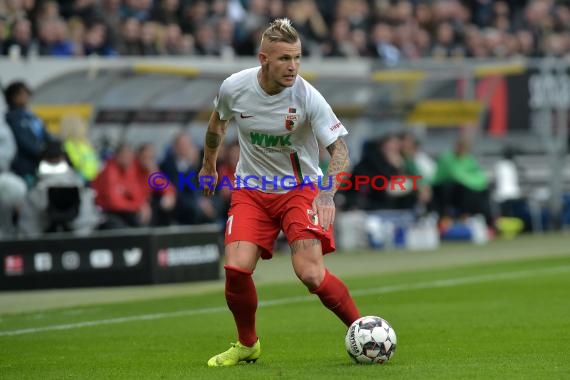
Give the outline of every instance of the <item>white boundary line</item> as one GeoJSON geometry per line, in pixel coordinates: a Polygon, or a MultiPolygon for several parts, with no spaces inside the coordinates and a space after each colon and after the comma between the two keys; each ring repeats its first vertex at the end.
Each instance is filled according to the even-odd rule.
{"type": "MultiPolygon", "coordinates": [[[[509,280],[547,274],[553,274],[570,272],[570,265],[551,268],[495,273],[483,275],[422,282],[401,284],[367,289],[357,289],[350,292],[354,296],[359,296],[392,293],[402,291],[449,287],[468,284],[481,283],[500,280],[509,280]]],[[[228,312],[227,306],[193,309],[170,312],[137,315],[122,317],[65,324],[51,325],[40,327],[0,331],[0,336],[13,336],[53,331],[57,331],[105,325],[118,324],[130,322],[155,320],[169,318],[228,312]]],[[[265,307],[315,301],[315,296],[297,296],[259,302],[258,308],[265,307]]]]}

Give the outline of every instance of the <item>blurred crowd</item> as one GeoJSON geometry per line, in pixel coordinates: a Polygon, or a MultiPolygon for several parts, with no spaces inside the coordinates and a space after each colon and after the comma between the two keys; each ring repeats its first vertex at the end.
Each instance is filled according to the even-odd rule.
{"type": "Polygon", "coordinates": [[[452,209],[459,214],[482,214],[492,225],[488,188],[489,183],[485,173],[471,152],[468,140],[460,138],[454,148],[434,158],[422,151],[418,141],[412,133],[390,134],[366,143],[360,160],[352,171],[352,177],[365,176],[369,178],[380,175],[392,182],[386,184],[385,192],[374,189],[385,185],[384,180],[373,181],[357,188],[353,186],[346,194],[345,208],[370,210],[387,209],[418,209],[423,212],[432,210],[443,216],[451,216],[452,209]],[[417,180],[407,179],[403,186],[392,184],[394,177],[419,176],[417,180]]]}
{"type": "MultiPolygon", "coordinates": [[[[215,197],[207,198],[201,194],[198,178],[203,153],[200,146],[184,131],[179,131],[163,152],[158,152],[151,141],[135,146],[125,142],[104,149],[96,148],[89,139],[87,122],[77,115],[69,114],[62,118],[58,134],[50,133],[41,119],[29,109],[31,91],[24,82],[16,81],[5,86],[4,95],[8,109],[4,118],[0,118],[0,238],[40,236],[45,233],[64,231],[85,232],[126,228],[214,223],[225,224],[230,200],[230,189],[227,185],[218,187],[215,197]],[[155,172],[163,172],[171,183],[165,188],[166,178],[152,179],[155,172]]],[[[506,151],[504,158],[495,164],[496,175],[489,176],[472,153],[468,138],[460,138],[453,148],[434,157],[423,151],[419,140],[411,133],[386,135],[366,142],[359,161],[352,164],[351,173],[353,180],[357,176],[393,178],[397,176],[422,176],[414,185],[410,179],[402,187],[388,184],[383,192],[377,189],[384,184],[370,182],[339,191],[339,207],[344,210],[411,210],[418,215],[436,214],[442,221],[481,215],[489,229],[494,229],[496,218],[517,216],[515,209],[522,199],[518,170],[511,151],[506,151]]],[[[238,142],[230,139],[222,146],[217,167],[220,178],[227,178],[233,183],[239,152],[238,142]]],[[[325,172],[329,156],[325,153],[321,158],[321,169],[325,172]]]]}
{"type": "Polygon", "coordinates": [[[379,176],[383,179],[373,180],[340,192],[342,201],[339,202],[345,211],[358,210],[374,211],[379,210],[405,210],[413,212],[419,218],[428,215],[435,215],[441,228],[445,228],[451,223],[465,221],[473,217],[481,218],[482,222],[492,234],[498,229],[497,222],[507,220],[504,218],[518,218],[524,225],[520,226],[530,232],[532,227],[525,209],[526,201],[521,186],[523,173],[517,163],[514,148],[505,146],[502,156],[494,162],[490,172],[485,169],[472,152],[470,138],[463,135],[459,136],[454,146],[434,156],[427,154],[422,148],[420,141],[413,133],[404,132],[399,134],[389,133],[378,139],[374,139],[366,142],[360,159],[354,166],[350,174],[354,184],[357,176],[372,178],[379,176]],[[404,177],[407,178],[402,186],[398,185],[404,177]]]}
{"type": "Polygon", "coordinates": [[[411,60],[424,57],[445,58],[475,57],[479,58],[524,56],[528,57],[565,56],[570,50],[570,2],[555,0],[256,0],[1,0],[0,5],[0,54],[17,57],[35,54],[45,56],[137,56],[182,55],[231,57],[256,55],[260,34],[271,19],[285,16],[291,19],[301,33],[305,55],[327,57],[377,57],[390,66],[404,60],[411,60]]]}
{"type": "MultiPolygon", "coordinates": [[[[67,232],[88,233],[95,230],[212,223],[224,223],[229,205],[229,188],[223,188],[212,198],[205,198],[199,190],[198,175],[200,169],[202,154],[200,146],[184,131],[178,132],[164,152],[158,152],[151,141],[135,147],[125,141],[107,149],[98,149],[90,142],[86,120],[74,114],[63,116],[58,135],[49,132],[41,119],[29,109],[31,91],[24,82],[16,81],[6,86],[4,93],[8,108],[5,117],[0,118],[0,238],[18,237],[35,237],[52,232],[67,232]],[[166,180],[155,185],[149,178],[154,172],[163,172],[171,183],[166,187],[156,188],[166,180]]],[[[239,153],[236,142],[228,142],[221,151],[218,164],[219,173],[232,179],[239,153]]]]}

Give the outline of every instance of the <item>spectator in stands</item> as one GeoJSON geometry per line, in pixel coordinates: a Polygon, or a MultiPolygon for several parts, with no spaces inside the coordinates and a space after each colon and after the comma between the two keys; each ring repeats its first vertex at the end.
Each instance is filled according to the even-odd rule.
{"type": "Polygon", "coordinates": [[[165,55],[180,55],[184,53],[183,44],[183,35],[181,29],[179,25],[174,23],[164,26],[162,36],[163,34],[163,38],[161,42],[161,53],[165,55]]]}
{"type": "Polygon", "coordinates": [[[35,14],[33,21],[36,27],[42,23],[42,22],[62,19],[62,16],[60,12],[60,8],[58,2],[53,0],[48,0],[38,5],[38,8],[35,14]]]}
{"type": "Polygon", "coordinates": [[[15,157],[17,152],[17,148],[15,139],[11,130],[5,122],[4,118],[0,118],[0,172],[6,172],[10,170],[12,162],[15,157]]]}
{"type": "Polygon", "coordinates": [[[135,17],[130,17],[122,21],[121,27],[121,31],[119,40],[118,49],[120,55],[125,56],[132,56],[143,55],[143,52],[141,38],[141,23],[135,17]]]}
{"type": "Polygon", "coordinates": [[[52,139],[48,144],[42,157],[38,172],[38,182],[29,192],[22,210],[19,222],[20,231],[26,236],[32,237],[51,232],[68,232],[72,231],[85,233],[94,230],[99,222],[99,215],[95,206],[93,191],[85,186],[81,178],[68,164],[61,142],[52,139]]]}
{"type": "Polygon", "coordinates": [[[30,21],[25,18],[20,18],[14,22],[10,28],[10,37],[3,43],[3,54],[6,55],[17,58],[22,57],[27,57],[30,50],[31,50],[33,42],[32,37],[32,26],[30,21]]]}
{"type": "Polygon", "coordinates": [[[470,143],[464,138],[459,138],[453,151],[445,152],[437,159],[437,170],[433,182],[433,187],[436,204],[440,217],[461,218],[478,214],[484,216],[489,227],[493,226],[493,218],[491,212],[489,194],[489,179],[470,150],[470,143]]]}
{"type": "Polygon", "coordinates": [[[103,210],[105,219],[100,229],[107,229],[124,228],[146,226],[151,222],[151,210],[150,205],[145,198],[146,192],[139,185],[133,150],[128,144],[121,144],[117,148],[113,157],[107,161],[103,169],[93,182],[92,186],[96,193],[96,203],[103,210]]]}
{"type": "Polygon", "coordinates": [[[69,34],[67,25],[62,19],[51,19],[42,21],[39,25],[39,54],[45,56],[73,56],[75,53],[75,48],[73,43],[69,37],[69,34]]]}
{"type": "Polygon", "coordinates": [[[158,2],[154,2],[153,8],[151,9],[150,16],[150,20],[166,25],[167,24],[180,24],[180,0],[163,0],[158,2]]]}
{"type": "Polygon", "coordinates": [[[84,23],[78,18],[73,18],[68,21],[68,27],[69,37],[72,42],[74,49],[74,56],[85,56],[85,49],[84,44],[86,31],[86,27],[84,23]]]}
{"type": "Polygon", "coordinates": [[[370,58],[373,55],[369,49],[368,36],[366,30],[358,28],[351,31],[351,41],[356,51],[358,56],[370,58]]]}
{"type": "Polygon", "coordinates": [[[539,54],[537,50],[536,41],[535,37],[530,31],[526,30],[518,30],[514,35],[519,47],[517,53],[513,56],[530,57],[537,57],[539,54]]]}
{"type": "Polygon", "coordinates": [[[158,44],[158,26],[155,22],[143,22],[141,29],[140,42],[141,54],[144,56],[152,56],[159,55],[158,44]]]}
{"type": "MultiPolygon", "coordinates": [[[[361,56],[372,54],[391,66],[403,59],[416,59],[420,57],[456,58],[466,56],[477,58],[545,55],[558,56],[563,54],[570,31],[570,6],[564,2],[538,0],[520,1],[468,1],[453,0],[424,2],[408,0],[390,1],[343,0],[331,2],[320,0],[256,0],[244,1],[238,0],[194,1],[168,0],[163,1],[141,0],[51,0],[47,1],[10,1],[3,8],[0,1],[0,15],[11,32],[0,39],[4,55],[10,45],[14,57],[28,55],[27,51],[39,37],[40,25],[46,21],[62,18],[69,26],[70,37],[74,42],[74,55],[81,55],[83,29],[91,30],[92,26],[103,23],[106,27],[106,53],[102,53],[100,48],[87,45],[86,54],[96,53],[101,56],[114,56],[110,51],[123,50],[119,36],[121,23],[130,18],[138,20],[141,25],[151,20],[157,26],[177,25],[182,29],[176,43],[171,45],[180,47],[163,54],[179,54],[192,53],[192,39],[202,40],[199,45],[205,45],[206,38],[198,38],[197,31],[201,29],[208,36],[210,28],[216,32],[209,42],[215,49],[200,49],[201,54],[232,56],[228,43],[229,28],[220,20],[229,19],[235,28],[232,46],[235,54],[252,56],[257,53],[256,39],[260,33],[259,29],[271,19],[288,16],[300,31],[305,47],[304,55],[323,51],[323,55],[342,56],[355,51],[361,56]],[[333,47],[328,39],[333,33],[342,47],[339,51],[337,41],[333,47]],[[346,40],[346,21],[353,41],[346,40]],[[24,25],[31,20],[34,25],[24,25]]],[[[91,40],[100,38],[92,35],[91,40]]]]}
{"type": "Polygon", "coordinates": [[[409,60],[413,60],[421,58],[420,52],[415,37],[416,29],[410,25],[402,24],[394,27],[395,43],[399,48],[402,54],[402,59],[409,60]]]}
{"type": "Polygon", "coordinates": [[[74,18],[76,17],[82,20],[85,25],[90,25],[94,24],[103,23],[105,19],[101,10],[99,6],[99,0],[74,0],[72,5],[67,16],[69,18],[74,18]]]}
{"type": "Polygon", "coordinates": [[[235,45],[235,26],[231,19],[227,18],[220,18],[216,26],[216,30],[218,41],[218,47],[221,58],[233,58],[236,56],[235,45]]]}
{"type": "Polygon", "coordinates": [[[327,57],[349,57],[358,56],[359,54],[352,40],[349,22],[346,19],[342,18],[335,21],[332,26],[332,30],[330,39],[327,43],[323,44],[323,54],[327,57]]]}
{"type": "Polygon", "coordinates": [[[564,58],[565,56],[569,56],[570,46],[568,36],[561,33],[552,33],[545,38],[544,53],[545,57],[560,58],[564,58]]]}
{"type": "Polygon", "coordinates": [[[176,204],[176,188],[172,184],[163,189],[153,189],[149,184],[149,177],[160,170],[157,163],[155,149],[152,144],[147,143],[142,145],[137,149],[136,160],[136,165],[138,184],[137,186],[145,193],[144,197],[151,206],[152,214],[152,225],[163,225],[170,219],[170,215],[174,212],[174,207],[176,204]]]}
{"type": "Polygon", "coordinates": [[[213,27],[208,23],[204,22],[199,25],[196,30],[195,35],[195,51],[197,55],[208,56],[216,56],[220,55],[220,50],[216,38],[213,27]]]}
{"type": "Polygon", "coordinates": [[[294,0],[286,3],[286,11],[285,16],[289,18],[302,36],[302,47],[304,55],[309,56],[317,49],[319,45],[326,40],[329,34],[329,28],[325,22],[316,4],[315,0],[294,0]]]}
{"type": "Polygon", "coordinates": [[[109,43],[107,32],[107,28],[105,24],[101,22],[95,22],[88,27],[84,36],[83,50],[86,56],[94,55],[106,57],[113,57],[118,55],[118,53],[114,47],[109,43]]]}
{"type": "Polygon", "coordinates": [[[428,55],[431,50],[432,41],[430,33],[426,29],[420,28],[415,32],[413,37],[416,51],[419,58],[430,56],[428,55]]]}
{"type": "Polygon", "coordinates": [[[425,2],[420,2],[415,6],[414,13],[414,18],[418,25],[418,27],[427,31],[431,31],[435,30],[436,19],[435,20],[431,6],[425,2]]]}
{"type": "MultiPolygon", "coordinates": [[[[241,22],[245,18],[246,12],[244,6],[244,2],[241,0],[214,0],[211,5],[211,17],[214,22],[226,18],[231,22],[236,24],[241,22]]],[[[272,5],[276,6],[278,9],[281,4],[281,11],[282,9],[282,0],[272,0],[269,6],[269,12],[271,18],[272,5]]],[[[278,15],[282,15],[283,13],[279,11],[278,15]]]]}
{"type": "Polygon", "coordinates": [[[517,213],[517,207],[520,211],[520,205],[523,201],[523,197],[520,182],[520,171],[515,160],[514,148],[508,146],[504,148],[502,158],[496,162],[493,168],[494,181],[494,190],[493,195],[494,201],[498,203],[500,215],[506,217],[520,217],[520,212],[517,213]]]}
{"type": "Polygon", "coordinates": [[[400,134],[402,156],[404,160],[404,170],[406,174],[422,176],[417,180],[419,204],[426,208],[431,208],[432,194],[431,186],[437,167],[433,159],[425,152],[421,150],[420,143],[412,133],[407,132],[400,134]]]}
{"type": "Polygon", "coordinates": [[[394,44],[394,38],[392,29],[387,23],[378,23],[373,27],[372,36],[372,43],[371,50],[376,58],[381,59],[384,64],[389,67],[392,67],[398,64],[402,58],[400,50],[394,44]]]}
{"type": "Polygon", "coordinates": [[[209,14],[209,5],[207,1],[201,0],[196,0],[186,5],[183,11],[181,24],[182,32],[187,33],[194,34],[198,25],[208,20],[209,14]]]}
{"type": "Polygon", "coordinates": [[[425,152],[421,148],[420,142],[418,140],[412,133],[405,132],[400,135],[402,152],[407,172],[413,174],[421,175],[423,180],[429,184],[431,184],[435,175],[437,168],[437,166],[433,159],[425,152]]]}
{"type": "Polygon", "coordinates": [[[98,174],[101,167],[101,162],[95,149],[89,140],[87,130],[87,122],[77,114],[68,114],[62,117],[60,129],[60,137],[63,141],[64,150],[72,166],[81,176],[86,183],[93,181],[98,174]]]}
{"type": "Polygon", "coordinates": [[[249,0],[247,11],[244,19],[242,23],[243,33],[248,39],[254,36],[254,32],[260,28],[267,24],[268,18],[269,0],[249,0]]]}
{"type": "Polygon", "coordinates": [[[11,130],[5,123],[3,118],[0,118],[0,239],[5,238],[15,237],[16,231],[17,220],[26,195],[27,189],[26,183],[21,178],[10,171],[11,164],[16,154],[17,148],[15,140],[11,130]]]}
{"type": "Polygon", "coordinates": [[[456,42],[457,40],[453,26],[448,22],[442,22],[437,26],[437,30],[431,52],[431,56],[435,58],[456,58],[465,56],[465,52],[462,46],[456,42]]]}
{"type": "Polygon", "coordinates": [[[264,30],[264,26],[261,26],[256,29],[247,32],[247,34],[242,38],[238,40],[236,48],[236,53],[240,56],[253,56],[258,53],[259,45],[256,41],[259,41],[264,30]]]}
{"type": "MultiPolygon", "coordinates": [[[[374,11],[366,0],[340,0],[337,4],[334,10],[334,15],[328,19],[331,24],[333,19],[346,18],[350,23],[351,30],[352,28],[370,29],[372,19],[375,15],[373,13],[374,11]]],[[[382,9],[378,9],[378,15],[384,15],[388,13],[392,15],[398,12],[390,11],[383,13],[382,9]]],[[[326,11],[326,8],[331,8],[326,3],[321,7],[321,11],[326,11]]],[[[388,3],[383,4],[379,2],[376,6],[382,7],[388,3]]],[[[398,4],[390,5],[393,7],[404,1],[399,1],[398,4]]]]}
{"type": "Polygon", "coordinates": [[[215,222],[218,217],[214,200],[204,197],[200,189],[197,175],[201,166],[199,149],[194,143],[189,136],[182,132],[176,135],[171,148],[160,165],[161,169],[171,181],[171,186],[175,186],[177,193],[174,221],[179,224],[195,224],[215,222]],[[186,178],[189,183],[185,182],[186,178]]]}
{"type": "Polygon", "coordinates": [[[123,19],[126,18],[133,17],[137,19],[141,22],[149,20],[151,9],[153,4],[153,0],[124,0],[121,9],[121,14],[123,19]]]}
{"type": "Polygon", "coordinates": [[[5,19],[7,24],[10,25],[19,18],[26,17],[27,14],[23,8],[21,3],[16,2],[12,1],[4,1],[0,3],[0,13],[5,19]]]}
{"type": "MultiPolygon", "coordinates": [[[[127,19],[131,17],[124,17],[121,13],[122,0],[102,0],[100,7],[101,13],[106,23],[108,30],[109,40],[112,42],[113,46],[117,46],[120,42],[120,33],[121,25],[122,21],[127,19]]],[[[136,19],[142,23],[138,18],[136,19]]]]}
{"type": "MultiPolygon", "coordinates": [[[[374,189],[370,183],[362,186],[357,190],[354,185],[347,195],[347,207],[367,210],[390,209],[414,209],[418,201],[418,191],[414,189],[412,181],[406,182],[403,189],[397,185],[393,185],[392,179],[396,176],[407,176],[404,159],[401,154],[401,145],[399,137],[394,134],[389,134],[378,140],[367,142],[364,148],[362,157],[352,171],[352,179],[360,175],[371,179],[375,176],[382,176],[386,179],[386,186],[384,190],[374,189]]],[[[381,188],[385,184],[383,180],[378,180],[375,185],[381,188]]]]}
{"type": "Polygon", "coordinates": [[[51,140],[52,136],[46,131],[43,121],[28,109],[28,105],[31,92],[27,85],[21,81],[15,81],[8,85],[4,91],[5,99],[8,106],[8,110],[6,114],[6,121],[10,128],[16,141],[17,149],[17,153],[15,158],[12,163],[12,171],[23,178],[30,187],[35,183],[37,171],[41,156],[47,142],[51,140]]]}

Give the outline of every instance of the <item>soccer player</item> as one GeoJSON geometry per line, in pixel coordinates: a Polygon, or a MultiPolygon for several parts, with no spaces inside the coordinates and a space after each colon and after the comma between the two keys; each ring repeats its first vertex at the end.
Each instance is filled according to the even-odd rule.
{"type": "MultiPolygon", "coordinates": [[[[335,215],[336,174],[345,170],[349,162],[348,149],[342,137],[348,133],[321,94],[298,74],[301,55],[301,45],[299,35],[288,19],[277,19],[263,32],[258,58],[261,66],[243,70],[228,77],[222,84],[214,102],[215,107],[206,132],[203,165],[199,175],[214,177],[214,183],[219,183],[216,168],[217,155],[230,119],[237,122],[240,156],[236,170],[236,183],[232,192],[225,234],[225,298],[235,320],[239,339],[230,349],[211,358],[207,365],[214,367],[235,365],[243,361],[254,362],[260,357],[261,347],[256,331],[257,294],[252,275],[259,259],[270,259],[279,231],[283,230],[291,249],[292,266],[297,276],[347,327],[361,316],[345,284],[326,269],[323,255],[335,250],[332,228],[335,215]],[[319,168],[319,145],[326,147],[331,156],[326,175],[319,168]]],[[[206,195],[213,195],[212,187],[204,185],[203,190],[206,195]]]]}

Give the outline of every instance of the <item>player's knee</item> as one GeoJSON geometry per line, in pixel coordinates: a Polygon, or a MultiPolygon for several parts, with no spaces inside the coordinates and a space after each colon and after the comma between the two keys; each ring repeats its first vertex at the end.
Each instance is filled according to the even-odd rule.
{"type": "Polygon", "coordinates": [[[233,257],[226,255],[225,265],[232,268],[235,268],[241,271],[253,273],[256,267],[256,261],[241,258],[233,257]]]}
{"type": "Polygon", "coordinates": [[[253,272],[260,256],[257,246],[251,243],[245,242],[234,242],[226,245],[225,258],[225,265],[246,272],[253,272]]]}
{"type": "Polygon", "coordinates": [[[322,282],[324,278],[324,269],[317,266],[313,266],[305,268],[296,271],[298,277],[305,286],[310,289],[316,289],[322,282]]]}

